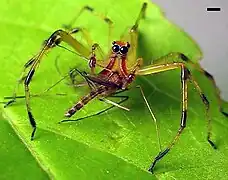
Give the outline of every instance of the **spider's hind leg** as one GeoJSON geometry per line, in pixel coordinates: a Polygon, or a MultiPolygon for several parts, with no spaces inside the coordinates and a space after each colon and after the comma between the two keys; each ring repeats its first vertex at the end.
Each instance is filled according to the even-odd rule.
{"type": "Polygon", "coordinates": [[[201,89],[198,83],[196,83],[198,82],[194,80],[193,76],[189,76],[191,82],[192,82],[200,96],[201,99],[205,106],[206,111],[207,123],[207,140],[211,146],[215,149],[217,149],[216,145],[214,143],[211,139],[211,132],[212,128],[211,123],[211,115],[210,117],[209,112],[210,104],[207,98],[201,89]]]}
{"type": "Polygon", "coordinates": [[[223,106],[224,99],[223,101],[221,97],[220,93],[221,95],[219,88],[217,86],[213,76],[208,72],[200,67],[201,72],[204,73],[205,76],[211,81],[213,86],[214,86],[215,91],[219,106],[219,110],[224,116],[228,117],[228,112],[224,111],[223,106]]]}
{"type": "MultiPolygon", "coordinates": [[[[157,162],[163,158],[170,150],[175,144],[178,140],[183,131],[186,126],[187,116],[187,100],[188,102],[187,93],[187,81],[191,81],[196,88],[201,98],[201,99],[205,105],[206,109],[206,113],[208,120],[208,134],[207,139],[211,146],[215,149],[217,149],[215,145],[212,141],[210,137],[211,135],[211,119],[210,119],[208,114],[209,110],[209,103],[206,97],[203,93],[198,84],[193,78],[190,71],[189,70],[185,65],[185,63],[181,62],[172,62],[174,63],[154,64],[145,67],[141,69],[136,73],[139,75],[145,75],[163,72],[179,68],[181,68],[181,73],[182,93],[182,112],[179,129],[176,135],[166,148],[157,155],[154,160],[149,169],[149,171],[153,172],[153,170],[157,162]]],[[[161,57],[160,61],[163,61],[168,57],[166,56],[162,57],[161,57]]],[[[171,54],[167,55],[170,56],[170,55],[171,54]]]]}

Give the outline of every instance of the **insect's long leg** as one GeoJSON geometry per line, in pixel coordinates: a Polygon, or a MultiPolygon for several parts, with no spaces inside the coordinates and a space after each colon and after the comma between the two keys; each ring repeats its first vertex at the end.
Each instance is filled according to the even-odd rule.
{"type": "Polygon", "coordinates": [[[104,98],[100,98],[100,101],[102,101],[108,104],[110,104],[124,110],[129,111],[130,111],[130,109],[120,105],[119,104],[112,101],[108,99],[104,98]]]}
{"type": "MultiPolygon", "coordinates": [[[[83,77],[87,84],[90,88],[91,90],[96,91],[96,90],[98,87],[97,83],[96,85],[95,82],[90,79],[89,80],[89,76],[86,72],[82,72],[76,68],[71,70],[74,72],[75,71],[76,72],[83,77]]],[[[73,78],[71,75],[70,78],[73,78]]],[[[71,80],[72,82],[75,80],[71,80]]]]}
{"type": "MultiPolygon", "coordinates": [[[[182,92],[182,113],[180,127],[175,137],[174,138],[165,150],[159,153],[155,158],[149,169],[149,171],[151,171],[152,172],[154,167],[157,162],[165,156],[174,145],[179,138],[183,130],[186,126],[187,114],[187,82],[190,78],[191,75],[189,70],[186,67],[184,63],[166,63],[168,64],[151,65],[147,66],[144,68],[140,70],[139,70],[137,74],[141,75],[145,75],[157,73],[166,71],[178,68],[181,68],[181,72],[182,92]]],[[[202,94],[201,95],[201,99],[204,101],[206,101],[206,97],[202,94]]],[[[210,140],[208,140],[212,147],[215,148],[215,147],[214,143],[210,140]]]]}
{"type": "Polygon", "coordinates": [[[141,94],[148,109],[155,124],[156,132],[158,141],[159,151],[161,152],[162,150],[160,136],[159,127],[158,127],[156,118],[149,104],[149,103],[146,98],[142,88],[139,84],[138,86],[135,86],[140,89],[141,94]]]}
{"type": "MultiPolygon", "coordinates": [[[[40,94],[40,95],[44,94],[48,92],[61,82],[70,75],[68,74],[64,76],[59,80],[48,88],[41,93],[40,94]]],[[[70,71],[72,72],[71,73],[75,70],[74,69],[70,71]]]]}
{"type": "MultiPolygon", "coordinates": [[[[4,99],[13,99],[11,98],[20,99],[24,99],[25,97],[25,95],[18,95],[14,97],[10,96],[5,96],[4,99]]],[[[37,93],[39,94],[33,94],[29,96],[31,97],[39,97],[45,95],[42,93],[37,93]]],[[[53,95],[60,96],[65,96],[68,94],[62,93],[57,93],[53,95]]],[[[6,103],[4,102],[0,102],[1,103],[6,103]]]]}
{"type": "Polygon", "coordinates": [[[113,23],[111,19],[102,14],[96,12],[92,7],[88,6],[84,6],[79,12],[70,22],[68,25],[65,25],[65,28],[70,29],[72,29],[73,25],[81,15],[82,13],[86,11],[91,13],[95,16],[96,16],[102,20],[106,23],[108,24],[109,31],[108,32],[108,45],[109,45],[111,41],[110,36],[111,38],[111,32],[113,27],[113,23]]]}
{"type": "MultiPolygon", "coordinates": [[[[38,97],[43,95],[48,92],[61,82],[67,77],[70,76],[72,76],[70,75],[74,72],[76,72],[81,75],[82,74],[78,73],[81,72],[75,68],[76,69],[73,69],[69,72],[70,73],[64,76],[59,80],[55,83],[40,93],[36,94],[33,94],[29,96],[32,97],[38,97]]],[[[4,96],[4,99],[12,99],[16,98],[17,99],[21,99],[25,98],[25,95],[18,95],[16,96],[4,96]]],[[[93,86],[90,84],[94,84],[93,82],[87,81],[87,84],[86,82],[82,84],[83,83],[76,85],[78,84],[74,84],[74,86],[79,87],[85,86],[89,84],[89,86],[93,86]]],[[[63,93],[56,93],[55,95],[65,96],[67,94],[63,93]]],[[[82,75],[85,78],[86,80],[85,76],[82,75]]],[[[4,103],[6,102],[1,102],[4,103]]]]}
{"type": "MultiPolygon", "coordinates": [[[[89,85],[90,89],[95,89],[95,84],[87,78],[86,79],[87,73],[83,72],[82,72],[76,68],[72,68],[69,72],[68,75],[71,81],[71,85],[70,83],[65,83],[69,86],[76,87],[81,87],[87,85],[89,85]],[[75,83],[75,79],[76,75],[79,75],[83,77],[85,81],[85,82],[78,84],[79,83],[75,83]]],[[[57,71],[60,75],[60,76],[64,77],[64,75],[62,74],[58,65],[58,58],[59,58],[58,56],[55,60],[55,66],[57,71]]]]}
{"type": "MultiPolygon", "coordinates": [[[[50,91],[52,89],[58,84],[64,80],[68,75],[63,77],[62,78],[52,85],[46,89],[42,92],[38,94],[34,94],[29,97],[36,97],[41,96],[46,93],[50,91]]],[[[5,96],[4,99],[11,99],[14,98],[12,99],[17,98],[15,99],[25,98],[25,95],[21,95],[17,96],[5,96]]],[[[64,95],[66,94],[58,93],[55,95],[64,95]]]]}
{"type": "MultiPolygon", "coordinates": [[[[64,80],[67,76],[68,76],[70,75],[66,75],[64,76],[58,81],[48,88],[42,92],[38,94],[34,94],[29,97],[37,97],[42,95],[46,93],[56,86],[58,84],[64,80]]],[[[14,99],[18,99],[25,98],[25,95],[21,95],[17,96],[16,93],[17,92],[13,93],[13,96],[5,96],[4,99],[12,99],[5,104],[9,104],[8,105],[11,103],[13,103],[11,102],[16,100],[14,99]]],[[[58,93],[55,95],[64,95],[66,94],[58,93]]],[[[24,69],[23,74],[25,71],[24,69]]]]}
{"type": "MultiPolygon", "coordinates": [[[[70,83],[65,83],[66,85],[74,87],[81,87],[87,85],[87,82],[77,83],[76,82],[76,78],[75,80],[76,75],[80,74],[78,73],[79,72],[75,73],[76,71],[75,69],[77,68],[74,68],[70,70],[68,74],[71,81],[70,83]]],[[[64,77],[61,72],[59,67],[57,63],[57,57],[55,63],[55,64],[57,72],[61,75],[60,76],[64,77]]]]}
{"type": "MultiPolygon", "coordinates": [[[[88,116],[83,117],[73,120],[68,119],[64,120],[63,120],[59,123],[66,122],[73,122],[78,121],[92,117],[96,116],[108,111],[109,110],[115,107],[120,107],[118,106],[117,106],[113,104],[113,105],[96,113],[88,116]]],[[[109,97],[118,98],[122,98],[122,100],[116,103],[115,104],[119,105],[123,103],[129,99],[129,97],[127,96],[111,96],[109,97]]]]}

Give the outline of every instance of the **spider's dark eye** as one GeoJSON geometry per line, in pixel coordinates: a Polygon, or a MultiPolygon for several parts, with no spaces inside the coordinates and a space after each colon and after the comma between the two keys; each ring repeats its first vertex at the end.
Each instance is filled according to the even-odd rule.
{"type": "Polygon", "coordinates": [[[113,45],[112,48],[113,52],[117,52],[116,53],[119,51],[120,47],[117,45],[113,45]]]}
{"type": "Polygon", "coordinates": [[[121,54],[126,54],[128,51],[128,47],[124,46],[123,45],[120,49],[121,54]]]}

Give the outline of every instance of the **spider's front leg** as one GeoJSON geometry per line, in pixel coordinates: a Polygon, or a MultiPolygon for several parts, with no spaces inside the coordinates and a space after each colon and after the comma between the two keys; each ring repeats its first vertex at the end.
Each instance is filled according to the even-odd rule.
{"type": "Polygon", "coordinates": [[[20,83],[21,84],[23,82],[26,77],[26,69],[30,67],[34,61],[36,59],[32,58],[30,60],[25,63],[19,79],[18,80],[14,88],[12,96],[8,97],[4,97],[4,99],[11,99],[7,102],[4,102],[4,108],[5,108],[11,105],[16,102],[16,100],[18,96],[17,95],[17,91],[20,83]]]}
{"type": "MultiPolygon", "coordinates": [[[[63,30],[57,30],[46,40],[43,46],[39,52],[30,60],[24,65],[24,70],[18,83],[19,84],[24,80],[26,106],[29,120],[31,125],[33,129],[31,136],[31,140],[32,138],[33,140],[36,129],[36,122],[31,111],[30,100],[30,91],[29,86],[37,68],[43,57],[45,55],[53,48],[60,44],[62,41],[66,43],[76,50],[76,54],[77,52],[79,56],[88,61],[88,58],[86,58],[90,55],[90,51],[86,48],[69,34],[69,33],[63,30]],[[30,68],[27,74],[25,72],[27,68],[30,68]]],[[[13,95],[13,100],[9,101],[5,106],[9,105],[10,104],[15,101],[16,94],[16,90],[13,95]]]]}
{"type": "Polygon", "coordinates": [[[24,81],[25,92],[26,106],[29,120],[31,125],[33,129],[31,136],[31,141],[32,139],[33,141],[36,130],[36,122],[32,113],[30,103],[30,92],[29,85],[39,64],[40,63],[43,56],[52,48],[61,43],[62,40],[71,46],[78,52],[81,54],[86,55],[90,54],[89,53],[86,48],[85,48],[69,34],[66,32],[62,30],[57,30],[46,40],[44,45],[42,49],[40,51],[33,59],[34,59],[32,63],[31,62],[31,67],[24,81]]]}
{"type": "MultiPolygon", "coordinates": [[[[206,107],[207,112],[208,114],[209,107],[209,103],[206,97],[202,92],[196,81],[194,81],[190,72],[184,63],[176,62],[173,63],[159,64],[150,65],[143,68],[139,70],[136,74],[139,75],[147,75],[162,72],[171,70],[179,68],[181,68],[181,73],[182,93],[182,110],[180,122],[180,126],[176,135],[174,138],[167,147],[163,151],[159,152],[157,156],[155,158],[149,169],[149,171],[153,172],[153,170],[157,162],[163,158],[170,150],[175,144],[178,140],[181,134],[186,126],[187,114],[187,82],[189,81],[193,81],[193,83],[196,87],[196,88],[199,93],[202,100],[206,107]]],[[[211,120],[208,120],[208,134],[207,139],[211,146],[216,149],[215,145],[210,138],[211,130],[211,120]]],[[[183,58],[187,58],[188,57],[182,56],[183,58]]],[[[165,59],[167,57],[163,57],[160,59],[164,58],[165,59]]]]}
{"type": "MultiPolygon", "coordinates": [[[[109,45],[111,41],[111,35],[113,27],[113,22],[110,18],[103,14],[99,13],[96,12],[95,9],[89,6],[84,6],[75,17],[74,16],[72,20],[71,20],[69,24],[63,26],[68,30],[71,30],[73,26],[77,20],[83,13],[88,12],[92,14],[92,15],[97,17],[101,20],[108,25],[108,41],[107,45],[109,46],[109,45]]],[[[89,45],[91,45],[90,43],[89,45]]]]}

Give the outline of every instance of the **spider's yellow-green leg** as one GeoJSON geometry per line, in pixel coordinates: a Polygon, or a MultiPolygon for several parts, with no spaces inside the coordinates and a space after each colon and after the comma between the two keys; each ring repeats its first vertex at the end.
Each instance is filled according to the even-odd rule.
{"type": "Polygon", "coordinates": [[[228,112],[225,112],[223,108],[224,99],[223,101],[221,97],[220,93],[221,95],[219,88],[217,86],[213,76],[208,72],[201,67],[200,66],[199,64],[193,64],[194,69],[195,68],[202,73],[211,81],[213,86],[215,90],[215,92],[218,102],[219,107],[219,111],[225,116],[228,117],[228,112]]]}
{"type": "Polygon", "coordinates": [[[209,109],[210,107],[209,102],[204,94],[201,89],[199,85],[195,79],[194,79],[192,75],[190,76],[189,77],[190,81],[192,82],[199,94],[204,104],[206,109],[207,125],[208,132],[206,133],[208,133],[207,138],[207,140],[214,149],[218,149],[217,148],[213,142],[212,143],[211,136],[212,129],[211,120],[211,116],[209,116],[209,109]]]}
{"type": "MultiPolygon", "coordinates": [[[[99,67],[105,68],[107,64],[105,64],[104,60],[105,56],[103,51],[99,44],[97,43],[93,43],[91,39],[88,31],[84,28],[77,27],[72,29],[69,32],[69,34],[75,34],[81,32],[82,34],[82,38],[85,39],[86,42],[88,46],[88,49],[91,48],[91,52],[88,58],[89,60],[89,64],[91,71],[92,74],[95,74],[94,68],[95,70],[95,66],[97,63],[99,67]]],[[[60,47],[64,48],[66,47],[63,47],[59,45],[60,47]]]]}
{"type": "Polygon", "coordinates": [[[201,67],[199,63],[192,62],[191,60],[186,57],[183,53],[177,52],[172,52],[165,56],[154,60],[154,64],[159,64],[170,63],[174,62],[173,60],[175,59],[175,62],[182,62],[188,67],[189,67],[193,68],[201,73],[209,79],[207,80],[210,80],[215,90],[215,92],[218,102],[220,112],[227,117],[228,117],[228,113],[224,111],[223,106],[224,101],[221,97],[219,88],[217,86],[213,76],[211,74],[201,67]]]}
{"type": "Polygon", "coordinates": [[[96,50],[98,52],[95,53],[99,55],[99,59],[101,60],[105,60],[104,59],[105,56],[103,51],[102,49],[98,43],[93,43],[91,39],[88,31],[86,30],[88,29],[77,27],[75,28],[70,30],[69,32],[70,34],[74,34],[80,32],[81,32],[83,37],[86,41],[88,45],[89,48],[93,47],[92,48],[92,52],[94,52],[94,54],[96,50]]]}
{"type": "Polygon", "coordinates": [[[134,66],[137,55],[138,37],[138,29],[140,21],[144,19],[147,7],[147,3],[143,3],[142,7],[141,8],[140,12],[137,19],[132,27],[126,29],[122,35],[120,39],[125,42],[129,42],[130,46],[127,56],[127,68],[130,72],[131,71],[133,66],[134,66]]]}
{"type": "Polygon", "coordinates": [[[111,19],[104,15],[100,13],[98,13],[94,10],[95,9],[89,6],[84,6],[79,12],[70,22],[68,25],[65,25],[65,28],[69,30],[71,30],[77,20],[83,13],[84,12],[86,11],[91,13],[95,16],[96,16],[102,20],[106,23],[108,24],[108,46],[110,45],[111,39],[111,32],[113,28],[113,23],[111,19]]]}
{"type": "Polygon", "coordinates": [[[85,39],[86,43],[87,43],[88,47],[91,47],[93,43],[91,39],[90,35],[87,29],[85,28],[77,27],[73,27],[75,28],[69,29],[69,34],[78,34],[80,32],[82,34],[82,38],[85,39]]]}
{"type": "MultiPolygon", "coordinates": [[[[187,81],[191,80],[199,93],[202,101],[203,101],[206,106],[206,108],[207,114],[209,109],[209,104],[207,99],[199,87],[197,82],[192,79],[190,71],[186,68],[186,67],[184,63],[176,62],[178,63],[173,62],[175,63],[157,64],[147,66],[142,69],[138,70],[137,75],[145,75],[157,73],[175,69],[180,68],[181,68],[181,72],[182,92],[182,114],[181,118],[180,127],[175,137],[174,138],[164,151],[160,152],[155,158],[149,169],[149,171],[153,172],[153,169],[156,163],[168,153],[171,148],[172,148],[179,138],[182,132],[186,126],[187,112],[187,81]]],[[[211,128],[211,121],[209,118],[208,123],[208,141],[213,148],[216,148],[215,144],[210,140],[211,128]]]]}
{"type": "Polygon", "coordinates": [[[174,145],[179,138],[181,134],[186,126],[187,114],[187,81],[189,76],[189,72],[187,68],[186,69],[183,63],[171,63],[169,64],[163,64],[146,66],[146,67],[142,69],[137,72],[138,75],[146,75],[155,73],[162,72],[174,69],[181,68],[181,73],[182,91],[182,114],[180,122],[180,127],[176,135],[169,145],[168,145],[166,149],[160,152],[159,153],[155,158],[149,169],[149,171],[153,172],[153,169],[156,163],[165,156],[174,145]]]}
{"type": "MultiPolygon", "coordinates": [[[[63,77],[55,83],[46,89],[42,92],[37,94],[33,94],[29,96],[31,97],[39,97],[50,91],[52,89],[58,84],[63,81],[66,77],[67,76],[63,77]]],[[[4,96],[4,99],[11,99],[15,98],[16,99],[20,99],[25,98],[25,95],[18,95],[16,96],[4,96]]],[[[64,93],[56,93],[55,95],[60,96],[64,96],[68,94],[64,93]]],[[[81,86],[77,86],[77,87],[81,87],[82,85],[81,86]]]]}
{"type": "Polygon", "coordinates": [[[11,98],[4,97],[4,99],[12,99],[10,100],[9,101],[5,103],[4,108],[5,108],[15,102],[17,98],[17,91],[19,86],[23,81],[26,77],[25,75],[26,73],[26,69],[31,66],[35,59],[33,58],[30,59],[30,60],[26,62],[21,73],[20,77],[17,81],[13,91],[13,93],[11,97],[11,98]]]}
{"type": "Polygon", "coordinates": [[[89,60],[86,58],[90,55],[90,51],[86,48],[69,34],[65,31],[61,30],[57,30],[46,40],[44,45],[38,54],[34,56],[33,61],[29,64],[31,67],[28,73],[25,78],[24,82],[25,92],[26,106],[30,123],[33,128],[33,130],[31,136],[31,140],[32,138],[33,140],[36,129],[36,123],[31,111],[30,102],[30,96],[29,85],[31,81],[36,69],[41,61],[43,56],[48,53],[51,49],[62,42],[62,41],[66,43],[76,50],[75,51],[79,54],[78,55],[84,59],[89,60]]]}
{"type": "Polygon", "coordinates": [[[131,29],[131,31],[137,31],[140,20],[145,18],[145,15],[147,7],[147,3],[143,3],[142,7],[141,8],[140,12],[137,19],[135,23],[131,29]]]}

